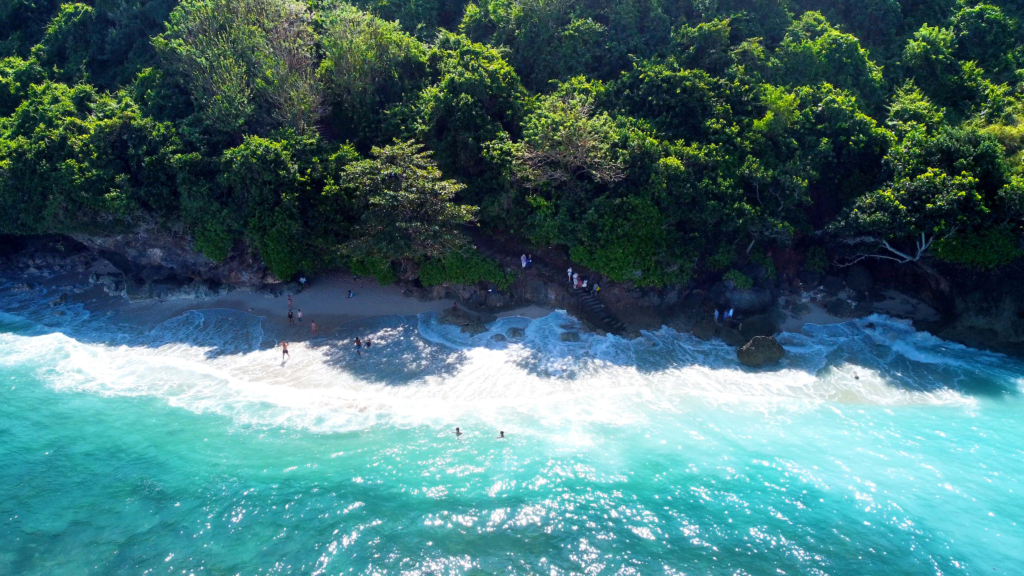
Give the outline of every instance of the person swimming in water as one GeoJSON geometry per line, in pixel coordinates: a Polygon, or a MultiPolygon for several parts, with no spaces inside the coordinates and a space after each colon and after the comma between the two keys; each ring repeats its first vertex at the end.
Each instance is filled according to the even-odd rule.
{"type": "Polygon", "coordinates": [[[282,350],[282,360],[283,362],[286,356],[290,359],[290,352],[289,354],[287,342],[283,341],[281,342],[282,350]]]}
{"type": "Polygon", "coordinates": [[[362,343],[359,338],[360,337],[356,337],[354,343],[356,348],[357,354],[361,356],[361,353],[362,343]]]}
{"type": "Polygon", "coordinates": [[[455,434],[457,438],[461,436],[462,434],[462,433],[459,427],[456,427],[454,434],[455,434]]]}
{"type": "Polygon", "coordinates": [[[497,439],[505,439],[504,432],[502,431],[500,431],[499,436],[498,435],[497,439]]]}
{"type": "Polygon", "coordinates": [[[854,376],[855,380],[859,380],[859,375],[855,370],[854,372],[854,376]]]}

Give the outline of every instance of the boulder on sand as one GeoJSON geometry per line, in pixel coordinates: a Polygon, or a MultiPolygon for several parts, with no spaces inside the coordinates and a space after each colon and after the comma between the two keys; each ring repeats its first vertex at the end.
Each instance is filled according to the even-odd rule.
{"type": "Polygon", "coordinates": [[[745,365],[751,367],[760,367],[777,364],[784,356],[786,352],[773,336],[757,336],[752,339],[737,351],[737,356],[740,362],[745,365]]]}

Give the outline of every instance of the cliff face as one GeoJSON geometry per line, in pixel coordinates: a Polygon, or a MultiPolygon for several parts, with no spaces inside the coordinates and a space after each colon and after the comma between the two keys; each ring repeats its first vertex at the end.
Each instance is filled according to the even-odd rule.
{"type": "Polygon", "coordinates": [[[1019,262],[998,271],[983,273],[949,275],[950,287],[948,298],[948,307],[944,315],[945,324],[935,331],[938,336],[974,347],[987,348],[1014,355],[1024,355],[1024,267],[1019,262]]]}
{"type": "Polygon", "coordinates": [[[99,256],[109,261],[124,274],[129,298],[142,298],[162,286],[191,284],[197,281],[210,285],[255,286],[277,281],[247,247],[241,244],[235,247],[224,262],[214,262],[196,250],[193,242],[189,237],[158,229],[152,229],[139,233],[102,236],[74,235],[74,239],[99,256]]]}

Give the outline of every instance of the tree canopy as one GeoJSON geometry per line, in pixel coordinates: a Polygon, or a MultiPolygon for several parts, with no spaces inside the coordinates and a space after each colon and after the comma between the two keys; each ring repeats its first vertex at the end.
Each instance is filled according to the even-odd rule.
{"type": "Polygon", "coordinates": [[[651,286],[679,282],[800,243],[829,243],[841,259],[889,258],[902,263],[938,259],[952,266],[992,269],[1017,258],[1024,224],[1024,132],[1020,70],[1024,53],[1019,3],[887,0],[852,1],[528,0],[202,0],[13,0],[0,6],[0,233],[24,234],[129,231],[156,224],[185,232],[208,257],[219,261],[238,249],[254,252],[281,278],[349,263],[388,279],[392,260],[417,260],[434,283],[444,275],[507,280],[471,252],[464,226],[540,246],[559,245],[576,261],[613,279],[651,286]]]}

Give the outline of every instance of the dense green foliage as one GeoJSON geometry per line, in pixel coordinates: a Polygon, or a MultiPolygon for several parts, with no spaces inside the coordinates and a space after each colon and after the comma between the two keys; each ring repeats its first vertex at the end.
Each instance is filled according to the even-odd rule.
{"type": "Polygon", "coordinates": [[[496,261],[482,256],[474,251],[463,250],[451,252],[442,257],[428,260],[421,265],[419,278],[425,286],[433,286],[448,282],[463,284],[471,284],[482,281],[493,283],[501,290],[507,290],[516,277],[514,272],[507,273],[503,272],[496,261]]]}
{"type": "Polygon", "coordinates": [[[536,246],[563,246],[574,261],[613,280],[658,286],[731,270],[754,264],[774,275],[773,250],[805,243],[809,269],[824,270],[829,261],[882,257],[905,263],[937,258],[952,265],[990,270],[1018,258],[1024,221],[1024,42],[1020,22],[1024,4],[941,0],[834,1],[554,0],[184,0],[11,0],[0,5],[0,234],[133,232],[155,225],[189,234],[200,251],[218,261],[241,249],[255,251],[279,278],[341,265],[393,282],[393,260],[419,261],[423,283],[487,281],[506,288],[512,277],[471,251],[461,228],[477,219],[484,232],[510,233],[536,246]]]}
{"type": "Polygon", "coordinates": [[[731,270],[723,275],[723,280],[730,282],[738,289],[750,289],[753,285],[753,280],[738,270],[731,270]]]}

